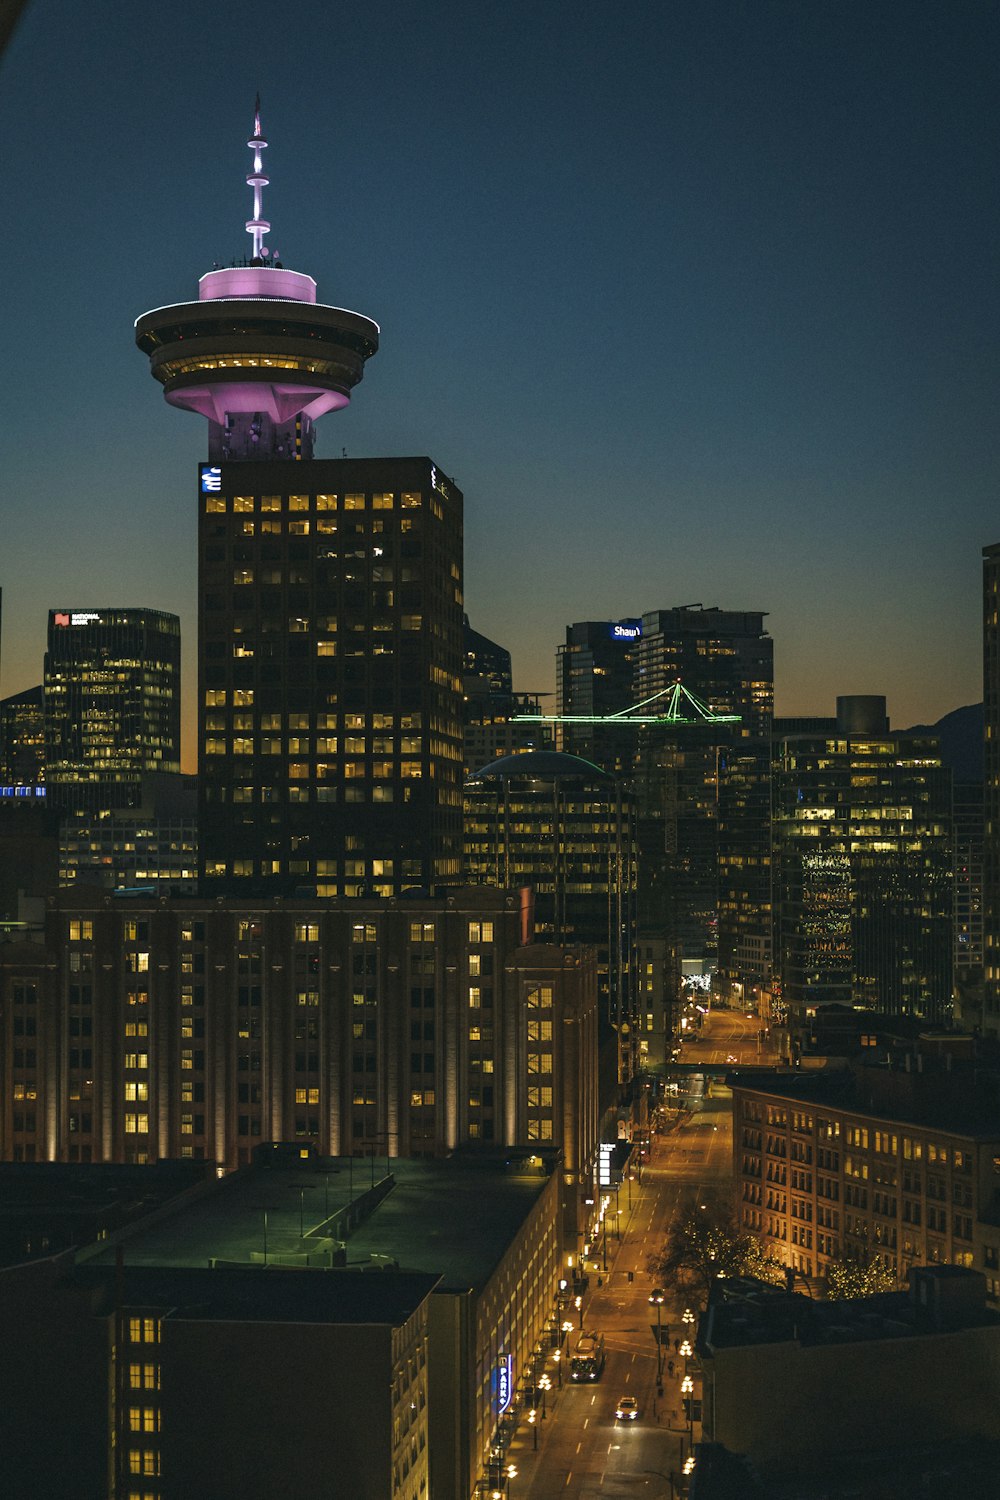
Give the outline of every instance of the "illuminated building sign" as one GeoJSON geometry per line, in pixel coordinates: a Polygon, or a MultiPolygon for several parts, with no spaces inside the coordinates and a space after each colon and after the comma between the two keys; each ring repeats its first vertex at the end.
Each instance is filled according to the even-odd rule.
{"type": "Polygon", "coordinates": [[[214,466],[200,465],[200,471],[201,493],[218,493],[221,489],[222,476],[220,467],[214,466]]]}
{"type": "Polygon", "coordinates": [[[510,1404],[513,1396],[512,1356],[508,1354],[502,1358],[496,1369],[498,1412],[501,1416],[510,1404]]]}
{"type": "Polygon", "coordinates": [[[615,1143],[600,1143],[599,1150],[598,1182],[600,1187],[612,1187],[612,1177],[611,1168],[612,1158],[615,1151],[615,1143]]]}
{"type": "Polygon", "coordinates": [[[630,641],[640,639],[642,632],[642,625],[640,620],[627,620],[613,623],[610,628],[610,635],[613,640],[630,641]]]}
{"type": "Polygon", "coordinates": [[[63,611],[53,611],[53,623],[55,627],[83,626],[93,623],[101,623],[99,613],[92,611],[69,612],[63,611]]]}

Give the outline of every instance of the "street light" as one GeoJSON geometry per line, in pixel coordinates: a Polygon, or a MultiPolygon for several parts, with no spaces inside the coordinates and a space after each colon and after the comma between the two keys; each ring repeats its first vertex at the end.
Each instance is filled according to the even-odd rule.
{"type": "Polygon", "coordinates": [[[556,1349],[553,1354],[553,1359],[555,1364],[559,1389],[562,1389],[562,1354],[560,1349],[556,1349]]]}
{"type": "Polygon", "coordinates": [[[549,1375],[545,1373],[538,1379],[538,1386],[542,1393],[542,1413],[543,1421],[547,1416],[547,1410],[546,1399],[547,1393],[552,1387],[552,1382],[549,1375]]]}
{"type": "Polygon", "coordinates": [[[694,1383],[690,1374],[685,1374],[681,1384],[681,1391],[686,1407],[689,1435],[689,1442],[693,1445],[693,1397],[694,1383]]]}
{"type": "Polygon", "coordinates": [[[650,1304],[655,1306],[657,1322],[657,1380],[658,1386],[662,1386],[663,1370],[661,1309],[665,1299],[665,1293],[663,1288],[655,1287],[650,1294],[648,1300],[650,1304]]]}
{"type": "Polygon", "coordinates": [[[579,1328],[582,1332],[583,1326],[583,1317],[582,1304],[583,1300],[582,1295],[578,1294],[574,1299],[575,1307],[578,1313],[579,1324],[579,1328]]]}

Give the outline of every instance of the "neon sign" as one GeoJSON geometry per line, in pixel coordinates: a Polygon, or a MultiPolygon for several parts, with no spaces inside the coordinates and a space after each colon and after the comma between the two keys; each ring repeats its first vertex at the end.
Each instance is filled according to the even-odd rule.
{"type": "Polygon", "coordinates": [[[635,640],[641,637],[642,631],[641,621],[635,620],[627,620],[611,624],[610,637],[616,640],[635,640]]]}
{"type": "Polygon", "coordinates": [[[200,469],[201,493],[220,493],[222,478],[220,466],[213,466],[201,465],[200,469]]]}
{"type": "Polygon", "coordinates": [[[497,1382],[498,1415],[502,1415],[508,1409],[513,1397],[512,1355],[506,1354],[496,1368],[497,1382]]]}
{"type": "Polygon", "coordinates": [[[84,626],[93,623],[101,623],[101,616],[95,611],[79,611],[75,612],[59,611],[53,611],[53,625],[57,627],[84,626]]]}

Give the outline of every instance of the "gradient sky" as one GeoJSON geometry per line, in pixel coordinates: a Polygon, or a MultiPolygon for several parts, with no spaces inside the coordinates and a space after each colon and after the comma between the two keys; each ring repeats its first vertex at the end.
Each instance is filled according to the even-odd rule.
{"type": "Polygon", "coordinates": [[[779,713],[830,713],[837,692],[886,692],[894,724],[928,721],[981,695],[980,546],[998,540],[1000,7],[983,0],[367,0],[362,4],[33,0],[0,67],[0,202],[6,227],[0,333],[3,693],[39,682],[49,607],[147,604],[183,615],[188,745],[194,710],[196,464],[206,453],[204,421],[168,407],[133,342],[133,319],[153,306],[195,298],[199,274],[246,251],[248,137],[255,90],[262,92],[272,248],[318,280],[320,300],[359,310],[380,322],[383,340],[349,411],[322,419],[317,455],[429,454],[466,493],[466,599],[473,626],[512,649],[517,686],[548,691],[565,624],[693,602],[769,611],[779,713]]]}

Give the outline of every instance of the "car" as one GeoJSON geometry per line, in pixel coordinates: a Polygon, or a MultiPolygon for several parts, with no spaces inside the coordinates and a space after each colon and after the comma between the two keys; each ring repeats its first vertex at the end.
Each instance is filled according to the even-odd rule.
{"type": "Polygon", "coordinates": [[[637,1420],[639,1413],[637,1400],[634,1396],[623,1395],[617,1405],[615,1414],[616,1420],[637,1420]]]}

